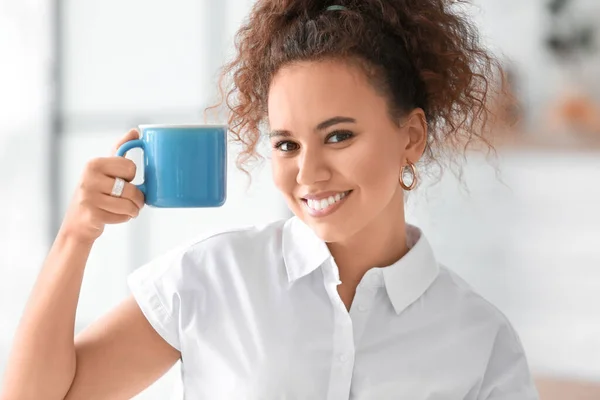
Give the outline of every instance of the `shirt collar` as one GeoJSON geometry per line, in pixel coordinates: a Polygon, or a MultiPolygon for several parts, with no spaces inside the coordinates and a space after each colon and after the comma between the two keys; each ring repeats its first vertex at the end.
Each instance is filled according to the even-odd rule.
{"type": "Polygon", "coordinates": [[[419,228],[407,224],[407,242],[409,250],[402,258],[390,266],[383,268],[376,268],[381,271],[387,292],[397,314],[399,314],[411,304],[423,295],[435,280],[439,273],[439,266],[429,243],[419,228]]]}
{"type": "Polygon", "coordinates": [[[291,283],[300,278],[307,275],[312,272],[324,263],[331,255],[327,246],[314,232],[310,227],[297,217],[294,216],[286,221],[283,229],[282,248],[284,262],[287,270],[288,280],[291,283]]]}
{"type": "MultiPolygon", "coordinates": [[[[367,286],[385,286],[389,298],[397,314],[399,314],[417,299],[422,296],[435,280],[439,273],[439,266],[434,256],[432,248],[420,229],[407,223],[407,242],[409,250],[401,259],[389,266],[381,268],[373,268],[366,273],[360,284],[367,286]]],[[[291,283],[309,274],[318,268],[331,257],[328,247],[314,232],[310,227],[297,217],[292,217],[284,224],[282,243],[283,256],[289,282],[291,283]]]]}

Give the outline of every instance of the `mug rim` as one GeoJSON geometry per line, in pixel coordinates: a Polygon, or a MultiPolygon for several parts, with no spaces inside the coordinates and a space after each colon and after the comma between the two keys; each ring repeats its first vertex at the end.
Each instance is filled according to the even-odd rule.
{"type": "Polygon", "coordinates": [[[228,129],[228,124],[195,124],[191,123],[185,124],[170,124],[166,123],[164,124],[142,124],[138,125],[138,129],[157,128],[197,128],[201,127],[210,128],[224,128],[228,129]]]}

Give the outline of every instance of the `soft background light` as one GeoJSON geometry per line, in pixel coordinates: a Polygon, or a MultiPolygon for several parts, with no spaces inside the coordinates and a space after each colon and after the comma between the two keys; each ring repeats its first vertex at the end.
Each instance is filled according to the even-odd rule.
{"type": "MultiPolygon", "coordinates": [[[[510,132],[500,132],[498,159],[492,164],[476,153],[468,156],[463,180],[469,192],[448,172],[437,185],[427,181],[409,199],[409,220],[421,226],[431,240],[441,261],[453,268],[509,317],[519,332],[536,376],[600,382],[600,130],[573,129],[558,117],[571,96],[583,95],[600,115],[600,54],[583,52],[563,61],[552,55],[545,43],[549,34],[588,24],[600,29],[600,3],[594,0],[574,0],[558,20],[550,19],[547,0],[478,1],[472,13],[490,46],[502,53],[505,64],[514,74],[514,90],[522,105],[523,123],[510,132]]],[[[202,121],[202,110],[215,99],[218,68],[232,53],[233,35],[250,8],[251,0],[92,1],[0,0],[0,212],[0,370],[2,374],[14,332],[27,297],[87,159],[108,155],[115,140],[130,128],[142,123],[202,121]]],[[[209,210],[158,210],[146,208],[138,220],[126,225],[109,227],[94,249],[86,272],[76,327],[80,330],[127,295],[125,279],[129,272],[162,252],[211,231],[249,224],[261,224],[291,215],[271,182],[268,161],[254,173],[252,185],[248,189],[246,177],[233,166],[234,152],[230,154],[229,199],[224,208],[209,210]]],[[[138,398],[142,399],[177,398],[177,367],[138,398]]]]}

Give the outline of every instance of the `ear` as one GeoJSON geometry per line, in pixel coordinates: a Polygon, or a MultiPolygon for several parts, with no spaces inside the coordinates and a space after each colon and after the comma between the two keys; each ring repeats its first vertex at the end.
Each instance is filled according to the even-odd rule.
{"type": "Polygon", "coordinates": [[[407,160],[415,164],[420,160],[426,148],[428,136],[428,127],[424,111],[420,107],[413,110],[405,117],[401,127],[406,132],[408,139],[404,149],[402,149],[405,155],[405,159],[403,163],[407,160]]]}

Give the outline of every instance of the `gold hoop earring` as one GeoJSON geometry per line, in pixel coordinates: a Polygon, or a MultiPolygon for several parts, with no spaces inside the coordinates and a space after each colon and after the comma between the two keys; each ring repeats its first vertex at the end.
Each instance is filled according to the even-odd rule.
{"type": "Polygon", "coordinates": [[[407,191],[411,191],[412,190],[416,187],[417,183],[417,174],[415,165],[412,162],[408,161],[408,164],[402,167],[399,181],[402,188],[407,191]],[[410,185],[408,185],[404,182],[404,178],[405,172],[407,165],[410,169],[410,172],[412,176],[412,181],[411,179],[410,185]]]}

